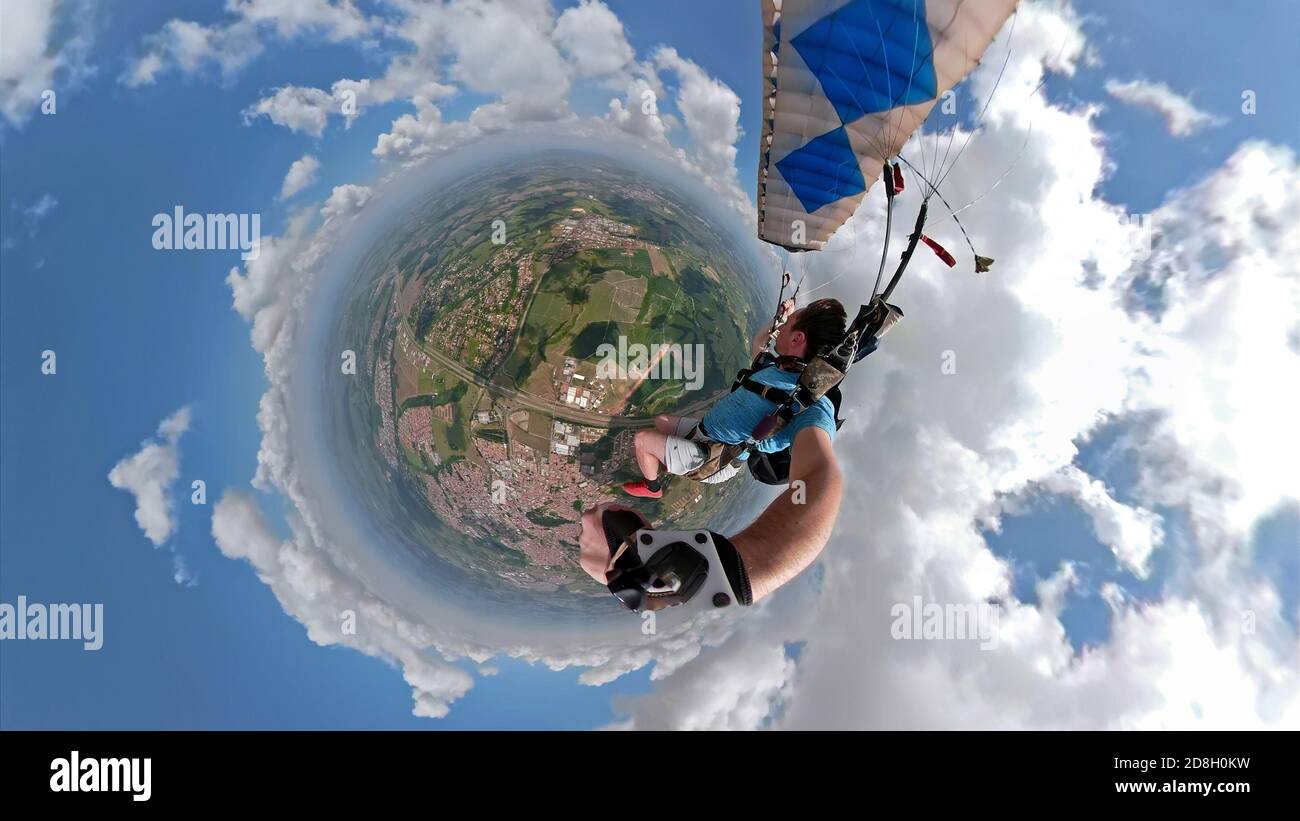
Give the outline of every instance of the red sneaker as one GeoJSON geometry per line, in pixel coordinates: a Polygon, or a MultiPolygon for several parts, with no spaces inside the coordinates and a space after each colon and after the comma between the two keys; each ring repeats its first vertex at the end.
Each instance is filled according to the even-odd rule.
{"type": "Polygon", "coordinates": [[[645,480],[641,480],[636,482],[628,482],[623,484],[623,490],[630,495],[645,498],[661,498],[663,494],[662,489],[658,490],[650,490],[645,480]]]}

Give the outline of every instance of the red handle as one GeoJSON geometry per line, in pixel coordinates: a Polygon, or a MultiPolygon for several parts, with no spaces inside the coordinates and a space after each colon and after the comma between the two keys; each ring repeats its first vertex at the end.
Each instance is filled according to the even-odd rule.
{"type": "Polygon", "coordinates": [[[949,267],[955,267],[956,261],[954,257],[945,249],[939,244],[926,235],[922,235],[921,240],[925,242],[938,257],[949,267]]]}

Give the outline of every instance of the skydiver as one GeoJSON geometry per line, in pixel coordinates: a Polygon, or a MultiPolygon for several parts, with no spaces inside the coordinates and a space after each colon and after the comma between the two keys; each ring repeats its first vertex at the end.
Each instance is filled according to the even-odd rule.
{"type": "MultiPolygon", "coordinates": [[[[626,507],[607,503],[586,511],[582,518],[580,562],[584,570],[633,609],[656,609],[682,603],[701,591],[686,589],[693,584],[708,594],[694,597],[712,606],[752,603],[788,581],[813,562],[830,537],[842,496],[842,482],[831,444],[836,431],[835,408],[824,395],[772,436],[756,444],[766,454],[790,448],[789,487],[749,526],[729,539],[711,531],[658,534],[640,514],[626,507]],[[690,553],[699,551],[708,558],[713,574],[690,553]],[[667,548],[684,544],[691,549],[673,553],[667,548]]],[[[793,312],[793,299],[784,302],[778,318],[754,337],[751,352],[757,358],[783,316],[785,328],[776,338],[777,362],[752,373],[753,386],[724,395],[701,420],[669,416],[656,417],[655,429],[637,432],[634,456],[645,479],[623,485],[628,494],[648,498],[662,497],[663,469],[674,475],[697,474],[708,458],[710,441],[739,445],[778,404],[758,394],[763,385],[790,392],[799,380],[798,363],[808,363],[816,353],[840,342],[846,336],[846,311],[836,299],[822,299],[793,312]]],[[[730,463],[700,481],[721,482],[736,474],[742,464],[730,463]]]]}
{"type": "MultiPolygon", "coordinates": [[[[654,429],[639,430],[634,439],[635,459],[644,479],[623,484],[624,491],[633,496],[658,499],[663,495],[664,469],[670,474],[689,476],[698,471],[709,457],[708,443],[743,444],[757,423],[773,411],[777,404],[750,390],[734,390],[714,404],[702,419],[665,415],[656,416],[654,429]]],[[[776,362],[751,374],[752,381],[784,391],[793,390],[800,374],[784,363],[807,363],[817,351],[836,345],[845,336],[846,311],[838,300],[822,299],[793,312],[793,299],[782,304],[778,318],[757,333],[751,345],[751,356],[760,356],[775,325],[780,325],[783,316],[785,328],[775,339],[776,362]]],[[[757,444],[757,451],[772,453],[791,448],[801,431],[811,428],[821,429],[832,440],[836,431],[835,410],[830,399],[824,395],[812,406],[802,411],[775,435],[757,444]]],[[[744,464],[732,463],[719,466],[718,471],[698,480],[717,484],[733,477],[744,464]]]]}

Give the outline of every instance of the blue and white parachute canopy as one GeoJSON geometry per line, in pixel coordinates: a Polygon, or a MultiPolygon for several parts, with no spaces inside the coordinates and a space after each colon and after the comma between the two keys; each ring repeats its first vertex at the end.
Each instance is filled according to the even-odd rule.
{"type": "Polygon", "coordinates": [[[895,156],[924,120],[937,100],[971,71],[1016,5],[1016,0],[763,0],[764,38],[764,107],[757,196],[759,238],[791,250],[818,250],[857,207],[887,160],[895,156]]]}

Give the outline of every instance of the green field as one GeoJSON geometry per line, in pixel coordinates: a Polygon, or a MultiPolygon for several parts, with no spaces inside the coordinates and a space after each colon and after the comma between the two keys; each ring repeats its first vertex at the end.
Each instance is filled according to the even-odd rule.
{"type": "MultiPolygon", "coordinates": [[[[479,173],[431,191],[402,212],[388,237],[368,251],[347,308],[348,347],[366,351],[367,374],[376,375],[381,356],[402,356],[394,341],[400,322],[419,332],[416,338],[476,373],[469,383],[450,372],[424,372],[417,362],[389,362],[390,396],[400,383],[404,404],[387,412],[375,398],[378,382],[363,387],[349,407],[364,424],[353,438],[358,453],[402,425],[401,415],[416,408],[454,409],[453,422],[431,419],[427,436],[409,448],[398,441],[396,466],[388,448],[372,450],[380,469],[370,482],[388,526],[417,527],[438,497],[437,519],[451,528],[419,533],[416,541],[507,592],[520,583],[531,590],[595,595],[577,564],[577,545],[558,538],[558,529],[571,530],[585,504],[619,497],[619,483],[637,472],[631,462],[614,463],[614,434],[581,445],[584,460],[550,460],[552,417],[547,411],[529,413],[525,431],[513,409],[527,406],[487,391],[490,384],[521,389],[550,402],[565,385],[564,358],[574,355],[603,412],[646,414],[675,409],[725,387],[744,359],[752,323],[769,312],[761,296],[768,289],[742,268],[749,256],[687,198],[662,184],[615,166],[564,154],[479,173]],[[526,443],[546,465],[547,504],[535,502],[506,510],[442,509],[450,485],[437,497],[444,476],[458,464],[461,481],[486,482],[511,470],[494,455],[503,443],[511,444],[510,458],[526,455],[526,443]],[[705,378],[700,394],[686,391],[686,379],[594,380],[593,371],[601,343],[618,344],[621,336],[628,344],[702,346],[705,378]],[[562,548],[565,560],[532,562],[538,539],[547,549],[562,548]],[[506,244],[491,242],[495,219],[506,221],[506,244]],[[493,422],[478,425],[476,411],[494,410],[493,422]],[[397,504],[421,507],[402,512],[397,504]]],[[[661,499],[643,506],[649,515],[685,525],[723,508],[736,487],[704,487],[680,482],[661,499]]]]}
{"type": "MultiPolygon", "coordinates": [[[[723,390],[735,369],[743,364],[737,356],[709,357],[709,351],[745,351],[746,343],[735,321],[717,321],[734,316],[733,306],[696,266],[685,266],[677,277],[654,276],[648,252],[639,248],[630,255],[620,249],[603,249],[581,252],[552,267],[539,286],[521,333],[521,342],[503,368],[506,376],[521,387],[540,362],[561,354],[588,361],[597,355],[600,344],[617,344],[621,335],[630,344],[704,345],[704,391],[723,390]]],[[[670,408],[685,393],[685,382],[679,379],[675,385],[648,381],[639,387],[631,399],[649,412],[670,408]]]]}

